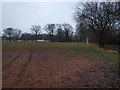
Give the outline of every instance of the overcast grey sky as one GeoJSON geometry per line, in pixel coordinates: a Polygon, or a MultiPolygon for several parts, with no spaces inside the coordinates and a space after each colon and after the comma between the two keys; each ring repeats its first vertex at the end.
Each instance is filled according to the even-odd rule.
{"type": "Polygon", "coordinates": [[[2,28],[4,29],[8,27],[11,27],[20,29],[24,32],[31,32],[30,28],[31,28],[32,25],[41,25],[43,27],[45,24],[50,23],[68,23],[72,25],[74,28],[75,24],[75,23],[73,19],[74,8],[74,4],[75,6],[76,2],[3,2],[2,5],[2,28]]]}

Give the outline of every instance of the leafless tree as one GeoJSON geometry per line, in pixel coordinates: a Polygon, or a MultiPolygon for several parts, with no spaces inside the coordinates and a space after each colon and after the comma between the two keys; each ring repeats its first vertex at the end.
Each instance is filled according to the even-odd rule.
{"type": "Polygon", "coordinates": [[[55,24],[48,24],[44,26],[44,30],[48,33],[50,41],[53,42],[53,37],[55,30],[55,24]]]}
{"type": "Polygon", "coordinates": [[[99,46],[104,48],[104,40],[106,31],[110,30],[110,29],[120,17],[120,2],[89,2],[81,4],[84,6],[81,6],[80,2],[76,7],[75,19],[78,24],[81,22],[84,22],[85,26],[89,28],[90,29],[94,32],[98,40],[98,42],[99,46]]]}
{"type": "Polygon", "coordinates": [[[34,34],[35,32],[36,42],[37,42],[38,33],[40,33],[41,27],[40,25],[36,26],[38,25],[33,25],[31,29],[34,34]]]}
{"type": "Polygon", "coordinates": [[[60,41],[65,41],[63,40],[64,38],[64,33],[62,24],[56,24],[56,29],[57,41],[62,42],[60,41]]]}
{"type": "Polygon", "coordinates": [[[12,37],[14,32],[14,29],[10,27],[8,28],[3,30],[5,36],[8,37],[10,42],[12,41],[12,37]]]}
{"type": "Polygon", "coordinates": [[[17,40],[21,34],[23,32],[19,29],[14,29],[14,31],[13,36],[16,41],[17,41],[17,40]]]}
{"type": "Polygon", "coordinates": [[[73,28],[70,24],[64,23],[63,26],[65,37],[65,41],[69,41],[70,38],[69,37],[72,33],[73,32],[73,28]]]}

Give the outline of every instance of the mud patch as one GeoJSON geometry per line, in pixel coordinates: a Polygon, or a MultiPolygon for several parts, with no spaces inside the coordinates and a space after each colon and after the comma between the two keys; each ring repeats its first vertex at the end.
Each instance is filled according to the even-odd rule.
{"type": "MultiPolygon", "coordinates": [[[[103,87],[101,88],[110,87],[116,87],[117,75],[116,73],[112,71],[110,66],[101,60],[102,61],[95,60],[91,60],[90,58],[83,56],[82,56],[78,53],[71,51],[65,50],[58,48],[49,48],[49,50],[43,50],[45,49],[35,51],[34,47],[30,46],[29,49],[23,52],[21,52],[12,60],[7,64],[6,63],[3,69],[3,88],[48,88],[62,88],[66,87],[65,88],[71,87],[69,88],[93,87],[103,87]],[[6,68],[7,66],[7,70],[6,68]]],[[[2,63],[5,63],[5,59],[4,62],[2,63]]]]}

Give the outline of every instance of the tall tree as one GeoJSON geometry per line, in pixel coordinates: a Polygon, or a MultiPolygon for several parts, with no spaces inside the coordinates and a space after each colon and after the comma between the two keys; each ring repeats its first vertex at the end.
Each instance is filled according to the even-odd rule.
{"type": "Polygon", "coordinates": [[[56,24],[56,32],[57,38],[59,42],[64,41],[61,39],[64,39],[64,33],[63,29],[62,24],[56,24]]]}
{"type": "Polygon", "coordinates": [[[38,38],[38,33],[40,33],[41,27],[40,25],[36,26],[38,25],[33,25],[31,29],[33,32],[34,34],[35,32],[36,43],[38,38]]]}
{"type": "Polygon", "coordinates": [[[17,41],[22,32],[20,29],[14,29],[14,31],[13,36],[16,41],[17,41]]]}
{"type": "Polygon", "coordinates": [[[65,41],[69,41],[70,40],[70,36],[73,30],[73,28],[70,24],[64,23],[63,25],[65,37],[65,41]]]}
{"type": "Polygon", "coordinates": [[[12,41],[12,37],[14,32],[14,29],[10,27],[8,28],[3,30],[5,36],[8,37],[10,42],[12,41]]]}
{"type": "Polygon", "coordinates": [[[80,3],[79,5],[78,3],[76,10],[75,17],[76,22],[78,23],[82,21],[86,23],[83,23],[92,31],[94,32],[98,40],[98,42],[99,46],[104,48],[104,43],[105,35],[106,31],[110,30],[110,29],[112,26],[118,19],[119,17],[120,19],[120,2],[97,2],[99,3],[95,2],[86,2],[88,3],[83,3],[82,6],[83,4],[82,8],[80,3]]]}
{"type": "Polygon", "coordinates": [[[76,32],[75,33],[78,37],[79,41],[83,41],[84,43],[85,39],[86,31],[87,29],[85,25],[81,22],[79,22],[78,24],[77,22],[76,28],[76,32]]]}
{"type": "Polygon", "coordinates": [[[47,24],[46,26],[45,24],[44,30],[48,33],[50,41],[53,42],[53,38],[55,30],[55,24],[47,24]]]}

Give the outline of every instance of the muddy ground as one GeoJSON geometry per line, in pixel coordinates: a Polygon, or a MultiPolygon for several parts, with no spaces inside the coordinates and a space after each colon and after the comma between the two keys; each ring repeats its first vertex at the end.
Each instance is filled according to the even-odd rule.
{"type": "Polygon", "coordinates": [[[111,69],[111,65],[108,63],[101,60],[93,60],[76,52],[59,48],[54,49],[52,48],[48,50],[43,50],[45,49],[40,50],[36,50],[32,49],[35,47],[30,46],[29,49],[23,48],[21,50],[12,52],[13,51],[8,52],[3,50],[2,71],[3,69],[2,76],[3,74],[2,78],[3,82],[2,83],[3,88],[59,88],[71,88],[94,87],[116,87],[117,80],[117,76],[116,72],[111,69]]]}

